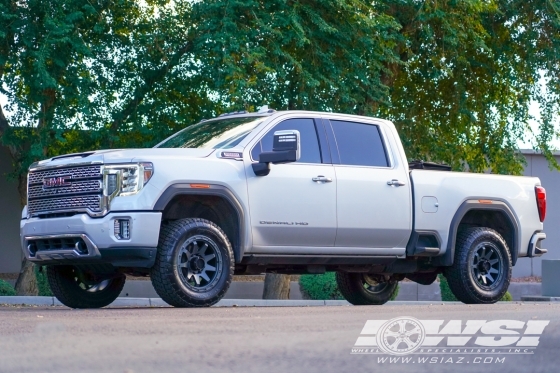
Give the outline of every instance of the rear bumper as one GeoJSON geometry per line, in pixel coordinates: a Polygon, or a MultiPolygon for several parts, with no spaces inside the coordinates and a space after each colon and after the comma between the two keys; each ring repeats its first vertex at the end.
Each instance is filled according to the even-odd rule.
{"type": "Polygon", "coordinates": [[[161,212],[114,212],[100,218],[93,218],[84,213],[68,217],[45,219],[34,218],[20,220],[20,234],[22,249],[26,257],[30,261],[41,265],[64,264],[80,264],[109,263],[118,267],[132,267],[149,268],[154,264],[161,220],[161,212]],[[130,219],[130,238],[125,240],[119,239],[114,235],[114,219],[130,219]]]}
{"type": "Polygon", "coordinates": [[[546,234],[543,232],[535,232],[530,240],[528,249],[527,254],[528,257],[538,257],[543,255],[547,253],[547,249],[542,248],[541,246],[541,242],[545,239],[546,239],[546,234]]]}

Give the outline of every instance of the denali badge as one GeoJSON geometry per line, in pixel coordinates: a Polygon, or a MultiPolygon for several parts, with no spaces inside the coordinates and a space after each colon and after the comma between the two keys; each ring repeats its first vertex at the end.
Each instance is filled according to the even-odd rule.
{"type": "Polygon", "coordinates": [[[43,181],[43,188],[53,188],[66,186],[70,186],[71,184],[70,179],[72,178],[71,175],[63,175],[61,176],[48,178],[44,178],[43,181]]]}
{"type": "Polygon", "coordinates": [[[292,222],[274,221],[261,221],[258,223],[268,225],[300,225],[305,226],[310,225],[306,222],[292,222]]]}

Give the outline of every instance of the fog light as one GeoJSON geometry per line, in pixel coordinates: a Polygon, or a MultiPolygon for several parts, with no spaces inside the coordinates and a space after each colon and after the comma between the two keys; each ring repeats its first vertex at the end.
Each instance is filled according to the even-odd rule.
{"type": "Polygon", "coordinates": [[[115,219],[114,222],[114,233],[116,238],[121,240],[125,240],[130,239],[130,220],[128,219],[115,219]]]}

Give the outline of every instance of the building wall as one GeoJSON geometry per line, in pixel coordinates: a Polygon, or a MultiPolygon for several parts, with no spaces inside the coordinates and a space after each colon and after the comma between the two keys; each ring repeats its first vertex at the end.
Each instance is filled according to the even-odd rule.
{"type": "MultiPolygon", "coordinates": [[[[513,277],[536,276],[541,276],[541,263],[543,259],[560,259],[560,176],[560,172],[556,170],[551,170],[546,159],[541,155],[529,150],[521,152],[525,156],[527,163],[524,173],[525,176],[530,176],[539,177],[541,181],[541,185],[546,188],[547,196],[547,211],[544,226],[544,231],[548,237],[542,243],[542,247],[547,249],[548,253],[539,258],[519,258],[513,272],[513,277]]],[[[560,154],[555,158],[560,164],[560,154]]]]}
{"type": "Polygon", "coordinates": [[[11,160],[8,151],[5,147],[0,146],[0,273],[15,273],[19,272],[23,253],[22,252],[19,241],[19,224],[21,213],[21,209],[19,201],[19,195],[17,189],[16,181],[7,180],[6,175],[12,171],[11,160]]]}
{"type": "MultiPolygon", "coordinates": [[[[548,249],[548,253],[539,259],[520,258],[514,268],[513,277],[536,276],[541,276],[541,259],[560,259],[560,231],[559,227],[560,221],[560,172],[549,169],[546,159],[542,156],[531,151],[522,151],[528,161],[524,175],[540,177],[542,185],[547,189],[547,216],[543,226],[548,238],[543,242],[543,247],[548,249]]],[[[0,146],[0,273],[14,273],[19,272],[22,255],[19,240],[19,223],[21,211],[17,187],[14,181],[7,181],[5,175],[11,171],[11,160],[6,148],[0,146]]],[[[560,163],[560,155],[556,158],[560,163]]]]}

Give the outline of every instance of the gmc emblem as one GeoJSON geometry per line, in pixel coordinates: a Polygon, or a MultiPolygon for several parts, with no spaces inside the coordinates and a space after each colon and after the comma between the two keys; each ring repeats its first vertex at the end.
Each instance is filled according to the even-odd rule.
{"type": "Polygon", "coordinates": [[[72,178],[71,175],[65,175],[61,176],[48,178],[44,178],[43,181],[43,188],[53,188],[66,186],[70,186],[71,184],[72,183],[68,181],[72,178]]]}

